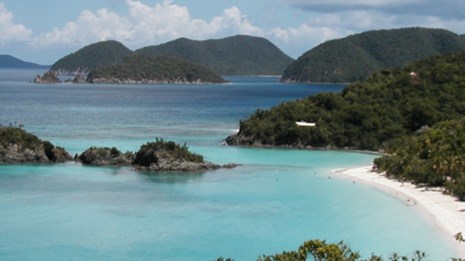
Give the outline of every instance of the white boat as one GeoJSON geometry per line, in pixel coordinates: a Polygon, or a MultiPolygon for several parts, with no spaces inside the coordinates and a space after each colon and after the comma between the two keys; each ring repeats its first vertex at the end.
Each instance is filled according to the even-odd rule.
{"type": "Polygon", "coordinates": [[[295,122],[297,126],[306,127],[315,127],[316,125],[316,123],[312,123],[303,121],[298,121],[296,122],[295,122]]]}

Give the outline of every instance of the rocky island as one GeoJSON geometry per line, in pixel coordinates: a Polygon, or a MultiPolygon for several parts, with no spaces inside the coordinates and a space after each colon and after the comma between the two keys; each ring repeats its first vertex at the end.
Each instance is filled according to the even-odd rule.
{"type": "Polygon", "coordinates": [[[31,134],[17,127],[0,127],[0,163],[5,163],[9,164],[16,163],[59,163],[71,160],[73,158],[63,148],[54,146],[53,144],[48,141],[43,141],[31,134]]]}
{"type": "Polygon", "coordinates": [[[90,148],[80,155],[75,159],[87,165],[100,166],[133,166],[135,169],[145,171],[193,172],[195,173],[224,168],[232,168],[236,166],[235,164],[229,164],[221,166],[204,160],[203,156],[189,151],[186,144],[181,146],[172,141],[165,141],[162,139],[156,139],[156,141],[147,143],[141,146],[138,152],[134,154],[130,152],[123,153],[115,148],[98,148],[94,147],[90,148]]]}
{"type": "MultiPolygon", "coordinates": [[[[233,164],[219,165],[204,160],[203,156],[189,151],[187,145],[179,145],[172,141],[165,141],[162,139],[156,139],[156,141],[147,143],[141,146],[138,152],[134,153],[130,152],[123,153],[114,147],[110,148],[105,147],[101,148],[96,147],[92,147],[88,149],[81,154],[74,157],[74,160],[86,165],[99,166],[132,166],[137,170],[153,172],[161,171],[172,172],[185,172],[196,173],[223,168],[232,168],[238,165],[233,164]]],[[[0,164],[31,163],[61,163],[69,161],[73,159],[67,151],[63,148],[55,146],[50,141],[44,141],[18,127],[0,127],[0,164]]]]}

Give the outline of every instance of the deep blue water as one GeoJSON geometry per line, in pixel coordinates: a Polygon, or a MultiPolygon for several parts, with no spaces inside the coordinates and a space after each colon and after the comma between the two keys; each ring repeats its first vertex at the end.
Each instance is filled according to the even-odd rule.
{"type": "Polygon", "coordinates": [[[455,254],[447,239],[438,234],[434,226],[413,208],[396,198],[376,189],[331,176],[330,169],[368,164],[374,159],[373,155],[350,152],[244,148],[223,146],[220,141],[237,130],[239,121],[255,111],[320,92],[338,92],[343,86],[334,85],[280,84],[275,77],[229,77],[231,84],[207,85],[35,85],[28,83],[38,71],[0,71],[0,125],[21,124],[25,129],[74,153],[79,153],[91,146],[115,146],[123,150],[137,150],[139,146],[158,137],[187,143],[191,149],[216,163],[242,163],[239,168],[192,175],[170,174],[145,175],[126,168],[108,168],[86,167],[76,163],[48,165],[0,165],[0,260],[213,260],[220,256],[243,260],[255,260],[260,254],[272,254],[295,249],[305,240],[317,238],[336,242],[343,240],[366,257],[373,252],[386,256],[395,251],[408,255],[418,249],[428,252],[432,260],[445,260],[455,254]]]}

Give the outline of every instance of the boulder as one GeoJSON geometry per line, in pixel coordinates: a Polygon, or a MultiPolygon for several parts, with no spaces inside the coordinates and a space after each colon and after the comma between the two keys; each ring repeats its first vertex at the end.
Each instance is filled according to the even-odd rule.
{"type": "Polygon", "coordinates": [[[133,154],[129,152],[121,153],[118,149],[114,148],[109,148],[105,147],[103,148],[91,147],[84,152],[75,159],[87,165],[102,166],[131,166],[133,158],[133,154]]]}

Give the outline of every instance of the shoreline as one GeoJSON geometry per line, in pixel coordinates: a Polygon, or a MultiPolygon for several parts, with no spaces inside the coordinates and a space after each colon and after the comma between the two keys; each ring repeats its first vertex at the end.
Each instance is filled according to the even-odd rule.
{"type": "Polygon", "coordinates": [[[418,187],[411,183],[398,181],[394,179],[388,179],[385,175],[370,171],[373,165],[358,167],[347,169],[335,169],[331,172],[342,178],[351,179],[354,181],[359,181],[365,184],[387,192],[399,199],[403,201],[408,205],[417,208],[416,210],[428,215],[430,219],[440,232],[450,239],[451,243],[461,258],[465,257],[465,242],[459,242],[455,240],[455,235],[460,232],[465,233],[465,202],[458,201],[455,197],[443,194],[441,189],[437,188],[428,188],[418,187]]]}

